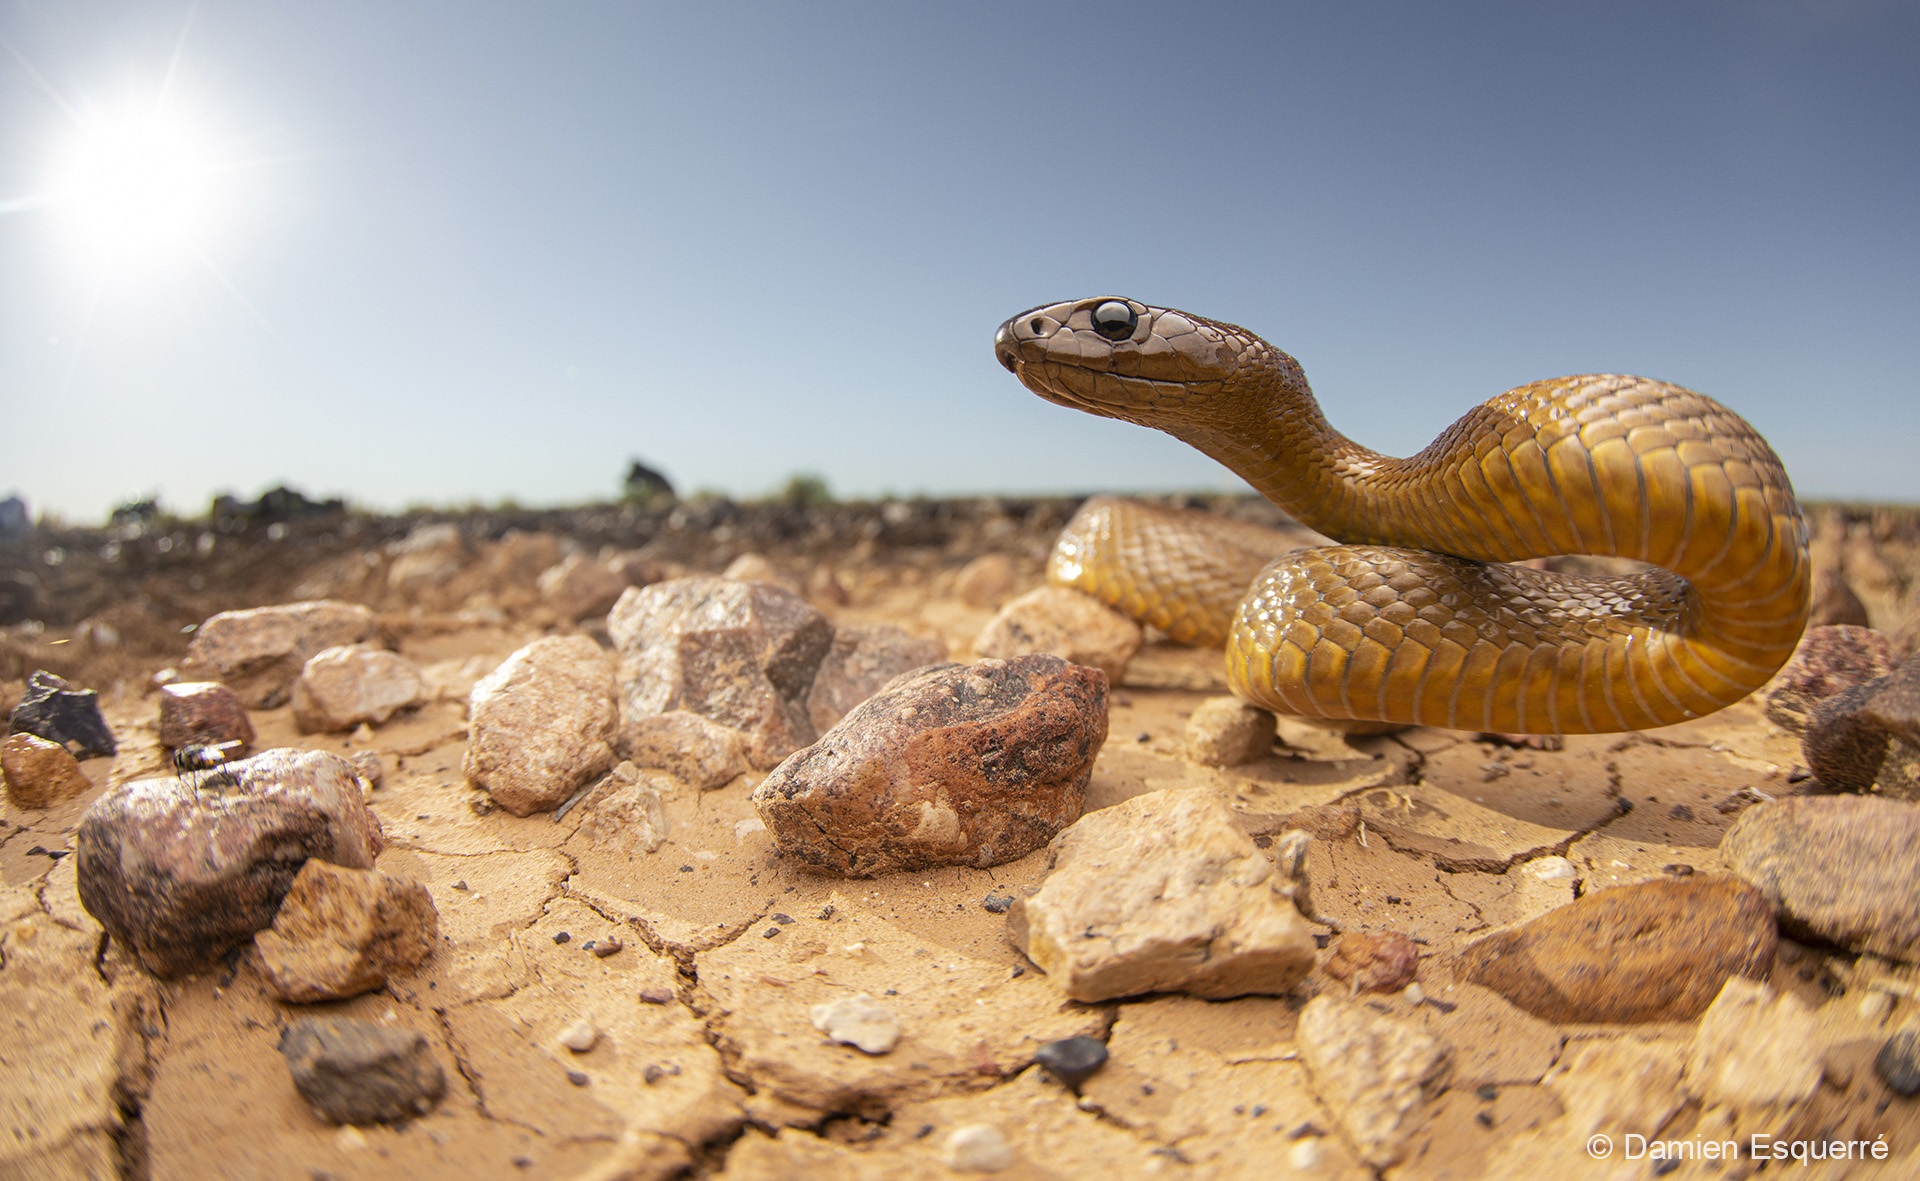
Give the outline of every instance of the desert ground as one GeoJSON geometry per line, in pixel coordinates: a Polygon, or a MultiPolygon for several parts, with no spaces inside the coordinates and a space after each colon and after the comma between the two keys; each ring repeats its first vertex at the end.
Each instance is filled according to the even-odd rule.
{"type": "MultiPolygon", "coordinates": [[[[1038,891],[1068,874],[1059,839],[996,865],[946,864],[845,877],[784,849],[752,796],[773,770],[736,761],[711,785],[616,740],[613,764],[523,816],[471,776],[478,683],[536,640],[579,637],[616,667],[610,598],[715,575],[781,587],[843,633],[891,626],[966,664],[997,612],[1042,583],[1045,556],[1077,499],[735,504],[718,498],[648,505],[371,516],[288,497],[189,520],[136,511],[103,528],[37,526],[0,542],[0,712],[13,712],[41,669],[97,696],[117,753],[79,760],[85,784],[36,808],[10,783],[0,823],[0,1177],[276,1178],[1317,1177],[1913,1176],[1920,1173],[1915,847],[1874,855],[1822,823],[1787,824],[1768,849],[1814,885],[1765,877],[1722,839],[1751,816],[1795,802],[1866,799],[1912,816],[1910,749],[1895,719],[1885,774],[1840,795],[1810,772],[1797,720],[1767,690],[1716,715],[1661,730],[1544,741],[1424,728],[1369,735],[1284,717],[1244,756],[1210,757],[1194,715],[1226,693],[1219,654],[1153,636],[1107,669],[1098,743],[1075,825],[1124,815],[1076,865],[1112,862],[1072,909],[1124,893],[1127,872],[1239,876],[1233,887],[1285,912],[1298,968],[1248,969],[1231,987],[1204,983],[1104,996],[1040,962],[1038,891]],[[253,753],[287,747],[346,756],[382,836],[377,874],[425,889],[434,923],[422,957],[343,999],[284,1000],[263,945],[243,938],[194,969],[158,977],[81,902],[79,834],[87,809],[132,782],[178,775],[159,728],[164,687],[198,680],[189,647],[217,614],[308,601],[359,605],[373,621],[363,648],[397,655],[424,687],[382,721],[330,718],[289,698],[248,709],[253,753]],[[310,1017],[351,1017],[420,1037],[445,1086],[407,1116],[358,1123],[329,1120],[297,1089],[282,1038],[310,1017]],[[864,1049],[818,1013],[862,994],[892,1036],[864,1049]],[[1105,1045],[1092,1073],[1035,1065],[1044,1048],[1077,1037],[1105,1045]],[[1190,851],[1164,837],[1200,814],[1227,818],[1190,851]]],[[[1920,510],[1812,505],[1820,624],[1872,630],[1895,661],[1913,656],[1920,605],[1920,510]]],[[[1113,961],[1158,929],[1153,897],[1108,922],[1113,961]]],[[[1277,511],[1249,497],[1178,500],[1285,532],[1277,511]]],[[[1196,955],[1226,973],[1235,954],[1217,919],[1196,955]]]]}

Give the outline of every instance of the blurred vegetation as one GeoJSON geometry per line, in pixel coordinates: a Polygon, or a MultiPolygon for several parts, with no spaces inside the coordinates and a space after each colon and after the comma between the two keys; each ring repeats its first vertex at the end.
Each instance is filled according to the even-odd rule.
{"type": "Polygon", "coordinates": [[[825,477],[812,473],[797,473],[790,476],[773,499],[779,502],[793,507],[808,508],[830,505],[836,502],[825,477]]]}

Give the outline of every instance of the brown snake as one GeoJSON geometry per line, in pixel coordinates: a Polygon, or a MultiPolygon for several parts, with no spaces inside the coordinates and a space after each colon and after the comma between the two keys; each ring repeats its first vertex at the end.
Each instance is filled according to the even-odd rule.
{"type": "Polygon", "coordinates": [[[1220,461],[1301,522],[1343,544],[1292,551],[1257,572],[1243,542],[1190,533],[1177,514],[1116,501],[1091,502],[1057,545],[1048,574],[1192,643],[1227,643],[1227,681],[1239,696],[1286,714],[1524,733],[1600,733],[1663,726],[1717,711],[1765,683],[1792,653],[1808,619],[1811,595],[1806,523],[1779,459],[1752,426],[1710,398],[1670,384],[1619,375],[1584,375],[1534,382],[1481,403],[1411,459],[1383,456],[1345,438],[1324,419],[1297,361],[1242,328],[1134,301],[1102,297],[1041,306],[1007,320],[996,333],[996,355],[1027,387],[1052,402],[1166,431],[1220,461]],[[1614,577],[1581,577],[1507,563],[1577,553],[1627,558],[1656,568],[1614,577]]]}

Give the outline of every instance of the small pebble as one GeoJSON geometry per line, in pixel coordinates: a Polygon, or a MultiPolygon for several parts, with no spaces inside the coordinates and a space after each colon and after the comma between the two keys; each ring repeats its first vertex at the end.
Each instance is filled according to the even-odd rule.
{"type": "Polygon", "coordinates": [[[1482,1084],[1475,1089],[1476,1098],[1486,1102],[1492,1102],[1498,1097],[1498,1087],[1493,1084],[1482,1084]]]}
{"type": "Polygon", "coordinates": [[[569,932],[563,931],[553,934],[552,939],[555,944],[565,944],[571,940],[571,936],[569,932]]]}
{"type": "Polygon", "coordinates": [[[1870,989],[1859,998],[1857,1006],[1860,1017],[1871,1024],[1877,1025],[1886,1019],[1892,1008],[1892,997],[1887,993],[1877,989],[1870,989]]]}
{"type": "Polygon", "coordinates": [[[584,1072],[570,1069],[567,1073],[567,1078],[570,1083],[577,1087],[584,1087],[588,1085],[590,1081],[589,1075],[584,1072]]]}
{"type": "Polygon", "coordinates": [[[1297,1171],[1307,1171],[1316,1168],[1321,1158],[1320,1137],[1314,1136],[1298,1140],[1289,1151],[1288,1160],[1291,1167],[1297,1171]]]}
{"type": "Polygon", "coordinates": [[[1890,1089],[1902,1097],[1911,1098],[1920,1093],[1920,1031],[1906,1030],[1891,1036],[1882,1047],[1875,1059],[1875,1069],[1890,1089]]]}
{"type": "Polygon", "coordinates": [[[997,1172],[1010,1166],[1014,1160],[1013,1151],[998,1128],[988,1124],[967,1124],[954,1129],[946,1139],[942,1156],[947,1166],[957,1171],[978,1172],[997,1172]]]}
{"type": "Polygon", "coordinates": [[[600,958],[606,958],[616,954],[623,949],[623,944],[619,939],[609,938],[588,945],[594,955],[600,958]]]}
{"type": "Polygon", "coordinates": [[[1004,914],[1010,909],[1014,901],[1013,895],[994,891],[985,897],[982,903],[983,908],[992,914],[1004,914]]]}
{"type": "Polygon", "coordinates": [[[644,1003],[657,1005],[669,1003],[675,999],[672,990],[656,988],[640,990],[639,999],[644,1003]]]}
{"type": "Polygon", "coordinates": [[[901,1028],[891,1009],[864,992],[829,1003],[811,1006],[810,1015],[813,1026],[833,1041],[854,1046],[867,1054],[876,1055],[888,1052],[896,1045],[901,1035],[901,1028]]]}
{"type": "Polygon", "coordinates": [[[669,1073],[658,1064],[648,1064],[643,1071],[643,1079],[646,1084],[653,1085],[669,1073]]]}
{"type": "Polygon", "coordinates": [[[597,1043],[600,1037],[600,1031],[590,1020],[580,1019],[568,1026],[559,1036],[559,1043],[574,1053],[584,1053],[590,1051],[597,1043]]]}
{"type": "Polygon", "coordinates": [[[763,938],[772,939],[780,934],[780,930],[778,926],[770,926],[763,931],[763,938]]]}
{"type": "Polygon", "coordinates": [[[1077,1091],[1080,1086],[1103,1066],[1108,1058],[1108,1048],[1102,1041],[1089,1037],[1079,1036],[1048,1042],[1035,1051],[1033,1060],[1062,1084],[1077,1091]]]}

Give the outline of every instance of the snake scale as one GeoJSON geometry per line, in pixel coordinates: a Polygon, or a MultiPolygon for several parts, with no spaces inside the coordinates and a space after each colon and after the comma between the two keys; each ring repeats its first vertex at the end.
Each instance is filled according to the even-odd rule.
{"type": "Polygon", "coordinates": [[[1182,312],[1109,296],[1041,306],[1007,320],[996,333],[996,357],[1032,391],[1057,404],[1166,431],[1218,460],[1295,518],[1340,544],[1295,550],[1269,562],[1244,539],[1185,515],[1109,499],[1090,503],[1062,535],[1048,568],[1051,580],[1083,590],[1188,643],[1226,643],[1228,684],[1252,703],[1291,715],[1522,733],[1603,733],[1670,725],[1726,707],[1765,683],[1792,653],[1810,615],[1811,585],[1806,523],[1778,456],[1748,423],[1710,398],[1675,385],[1623,375],[1579,375],[1525,384],[1478,405],[1412,458],[1382,456],[1344,437],[1325,420],[1297,361],[1247,330],[1182,312]],[[1631,574],[1590,578],[1512,563],[1561,555],[1601,555],[1647,564],[1631,574]]]}

